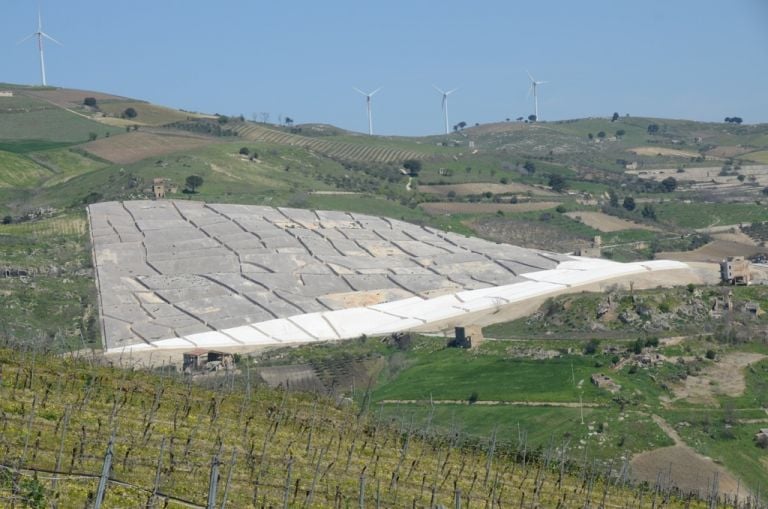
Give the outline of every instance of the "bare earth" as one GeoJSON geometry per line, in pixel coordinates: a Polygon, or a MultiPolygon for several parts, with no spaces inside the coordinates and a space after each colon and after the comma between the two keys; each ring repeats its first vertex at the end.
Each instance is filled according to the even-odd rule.
{"type": "Polygon", "coordinates": [[[663,259],[676,260],[686,262],[719,262],[727,256],[750,256],[761,251],[753,242],[749,244],[741,242],[735,242],[731,240],[714,240],[714,241],[693,251],[669,252],[661,252],[656,254],[656,259],[663,259]]]}
{"type": "Polygon", "coordinates": [[[82,145],[85,150],[99,157],[115,163],[126,164],[136,162],[149,157],[155,157],[192,148],[198,148],[214,142],[212,138],[190,135],[161,134],[139,131],[108,138],[104,138],[82,145]]]}
{"type": "Polygon", "coordinates": [[[470,195],[477,195],[489,192],[496,194],[530,193],[535,195],[544,196],[557,196],[557,194],[549,190],[529,185],[517,183],[510,183],[506,184],[496,183],[463,183],[461,184],[431,185],[420,185],[418,189],[424,193],[446,195],[453,191],[457,196],[470,195]]]}
{"type": "Polygon", "coordinates": [[[432,203],[423,203],[420,205],[427,213],[434,214],[444,214],[465,213],[469,214],[484,213],[492,214],[500,210],[504,212],[526,212],[544,210],[553,208],[560,204],[557,202],[541,202],[519,203],[514,204],[508,203],[465,203],[443,202],[434,202],[432,203]]]}
{"type": "Polygon", "coordinates": [[[725,356],[719,361],[709,366],[699,376],[688,376],[683,384],[673,387],[676,399],[684,399],[695,403],[716,404],[715,395],[738,396],[744,393],[746,386],[743,370],[752,363],[758,362],[767,356],[761,354],[742,352],[735,352],[725,356]]]}
{"type": "Polygon", "coordinates": [[[566,213],[567,216],[575,219],[580,218],[581,222],[591,227],[604,232],[610,232],[623,230],[638,229],[653,231],[658,231],[658,229],[644,224],[640,224],[616,217],[601,212],[579,211],[566,213]]]}

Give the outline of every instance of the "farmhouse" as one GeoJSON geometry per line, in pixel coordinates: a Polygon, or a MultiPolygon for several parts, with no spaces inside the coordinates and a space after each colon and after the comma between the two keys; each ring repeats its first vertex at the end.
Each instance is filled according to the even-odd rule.
{"type": "Polygon", "coordinates": [[[178,191],[178,187],[176,184],[172,183],[170,179],[164,178],[153,178],[153,186],[152,190],[156,200],[164,198],[168,194],[173,194],[178,191]]]}
{"type": "Polygon", "coordinates": [[[732,256],[725,259],[721,262],[721,278],[723,282],[734,285],[748,285],[750,282],[750,262],[742,256],[732,256]]]}
{"type": "Polygon", "coordinates": [[[13,91],[6,91],[0,90],[0,97],[13,97],[13,91]]]}

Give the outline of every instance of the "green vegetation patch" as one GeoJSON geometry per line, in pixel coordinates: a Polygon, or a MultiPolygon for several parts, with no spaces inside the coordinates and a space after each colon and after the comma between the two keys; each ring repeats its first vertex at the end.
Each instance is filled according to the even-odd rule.
{"type": "Polygon", "coordinates": [[[51,175],[50,171],[26,157],[8,152],[0,151],[0,187],[31,187],[39,183],[46,177],[51,175]]]}

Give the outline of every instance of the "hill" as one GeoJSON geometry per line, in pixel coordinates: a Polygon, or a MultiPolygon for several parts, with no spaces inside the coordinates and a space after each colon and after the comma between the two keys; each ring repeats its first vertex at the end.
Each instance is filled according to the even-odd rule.
{"type": "MultiPolygon", "coordinates": [[[[603,507],[622,507],[631,499],[634,507],[655,507],[663,501],[666,507],[707,507],[709,503],[679,492],[665,484],[635,488],[626,485],[622,467],[581,466],[564,460],[558,442],[544,449],[527,449],[525,439],[514,445],[492,436],[485,440],[471,440],[459,433],[449,437],[435,436],[430,427],[398,425],[347,403],[271,390],[227,373],[206,380],[216,391],[189,384],[164,370],[155,375],[95,365],[74,359],[58,359],[41,354],[0,350],[0,406],[3,418],[3,458],[0,473],[0,497],[13,505],[39,508],[55,504],[76,508],[103,500],[103,507],[205,507],[228,504],[233,507],[342,507],[351,506],[415,507],[461,505],[565,507],[599,504],[603,507]]],[[[732,507],[722,499],[720,507],[732,507]]]]}

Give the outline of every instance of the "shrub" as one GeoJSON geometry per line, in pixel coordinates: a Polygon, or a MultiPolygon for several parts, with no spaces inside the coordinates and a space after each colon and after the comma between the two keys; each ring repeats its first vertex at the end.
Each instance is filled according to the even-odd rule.
{"type": "Polygon", "coordinates": [[[600,342],[598,339],[591,339],[585,344],[584,349],[584,353],[588,355],[593,355],[597,352],[600,342]]]}
{"type": "Polygon", "coordinates": [[[123,111],[122,116],[125,118],[132,119],[137,117],[138,116],[138,112],[132,107],[128,107],[123,111]]]}
{"type": "Polygon", "coordinates": [[[84,106],[95,107],[97,106],[97,102],[96,98],[92,97],[86,97],[83,102],[84,106]]]}
{"type": "Polygon", "coordinates": [[[716,352],[712,349],[708,349],[706,352],[705,357],[710,360],[714,360],[716,357],[716,352]]]}
{"type": "Polygon", "coordinates": [[[555,210],[557,211],[555,212],[561,213],[561,214],[566,212],[566,207],[561,204],[562,205],[558,205],[555,210]]]}
{"type": "Polygon", "coordinates": [[[242,155],[246,155],[246,156],[250,154],[250,150],[246,147],[241,147],[239,151],[239,154],[242,155]]]}
{"type": "Polygon", "coordinates": [[[469,396],[467,399],[468,403],[471,405],[477,402],[479,398],[479,396],[477,392],[475,391],[473,391],[469,396]]]}

